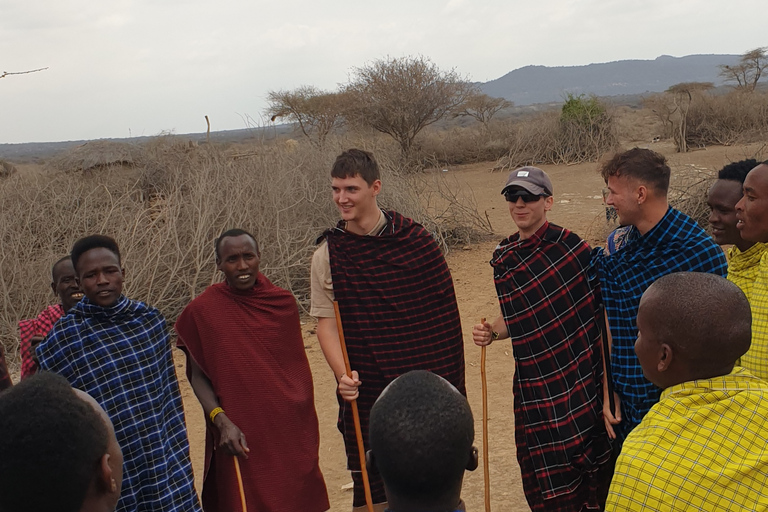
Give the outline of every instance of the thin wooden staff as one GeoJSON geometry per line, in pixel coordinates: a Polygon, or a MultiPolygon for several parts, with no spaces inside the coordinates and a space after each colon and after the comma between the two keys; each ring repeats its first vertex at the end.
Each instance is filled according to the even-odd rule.
{"type": "MultiPolygon", "coordinates": [[[[485,495],[485,511],[490,512],[490,489],[489,466],[488,428],[488,405],[487,390],[486,367],[486,346],[481,346],[481,362],[480,369],[481,375],[483,430],[483,459],[484,473],[485,495]]],[[[486,324],[486,318],[482,318],[481,323],[486,324]]]]}
{"type": "Polygon", "coordinates": [[[234,463],[236,475],[238,483],[241,502],[242,512],[247,512],[247,508],[245,495],[243,483],[238,457],[234,455],[234,463]]]}
{"type": "MultiPolygon", "coordinates": [[[[355,432],[357,441],[366,502],[368,512],[374,512],[370,487],[366,465],[365,452],[358,408],[356,400],[351,401],[355,432]]],[[[338,301],[333,301],[339,339],[345,364],[346,375],[352,379],[352,372],[344,336],[338,301]]]]}

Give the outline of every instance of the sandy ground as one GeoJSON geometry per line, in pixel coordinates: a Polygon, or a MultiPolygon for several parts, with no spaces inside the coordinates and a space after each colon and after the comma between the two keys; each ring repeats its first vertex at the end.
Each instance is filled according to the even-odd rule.
{"type": "MultiPolygon", "coordinates": [[[[497,512],[529,511],[522,489],[514,444],[511,388],[514,365],[510,343],[498,342],[488,348],[487,363],[489,405],[489,432],[491,499],[492,509],[497,512]]],[[[476,419],[476,446],[482,451],[482,435],[480,368],[480,349],[471,342],[471,328],[482,317],[494,318],[499,312],[489,260],[497,241],[491,241],[452,251],[447,258],[454,280],[464,332],[468,397],[476,419]]],[[[305,344],[315,383],[315,399],[321,432],[320,463],[326,482],[333,512],[351,509],[352,492],[341,488],[352,480],[346,468],[342,438],[336,428],[337,405],[335,397],[335,381],[322,355],[316,336],[310,332],[315,325],[309,318],[303,327],[305,344]]],[[[605,221],[601,195],[602,181],[596,172],[596,163],[570,166],[543,166],[544,170],[551,176],[555,190],[555,204],[549,218],[553,222],[573,230],[592,243],[600,241],[608,231],[605,221]]],[[[479,212],[486,213],[499,240],[514,231],[505,202],[499,192],[506,179],[506,173],[489,173],[491,163],[448,168],[448,174],[474,194],[479,212]]],[[[753,156],[760,146],[712,148],[677,156],[669,144],[645,145],[669,155],[673,169],[693,168],[715,170],[730,161],[753,156]]],[[[183,355],[177,353],[177,368],[185,405],[196,481],[199,489],[202,481],[205,423],[201,409],[185,377],[183,355]]],[[[462,496],[471,512],[484,509],[482,464],[477,471],[466,474],[462,496]]]]}

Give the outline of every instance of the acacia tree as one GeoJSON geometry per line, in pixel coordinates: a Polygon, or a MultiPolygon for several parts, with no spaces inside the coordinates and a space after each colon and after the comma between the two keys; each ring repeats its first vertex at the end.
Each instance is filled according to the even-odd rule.
{"type": "Polygon", "coordinates": [[[344,124],[345,93],[341,92],[326,92],[312,86],[303,86],[291,91],[270,91],[267,96],[269,105],[264,113],[273,121],[280,118],[284,118],[296,124],[300,130],[313,144],[322,145],[330,133],[344,124]]]}
{"type": "Polygon", "coordinates": [[[458,107],[454,113],[454,117],[464,116],[471,117],[482,123],[485,128],[489,129],[488,124],[495,115],[503,109],[512,107],[513,103],[503,98],[492,97],[475,88],[468,95],[463,104],[458,107]]]}
{"type": "Polygon", "coordinates": [[[734,82],[737,89],[747,91],[754,91],[759,81],[768,71],[768,47],[760,47],[749,51],[742,55],[738,64],[733,66],[723,65],[719,66],[720,70],[720,76],[730,82],[734,82]]]}
{"type": "Polygon", "coordinates": [[[409,155],[415,138],[422,129],[448,115],[466,100],[471,91],[471,86],[455,70],[443,71],[429,59],[422,56],[410,57],[380,59],[352,70],[350,80],[345,89],[350,94],[351,110],[351,119],[358,124],[369,127],[389,135],[398,142],[404,156],[409,155]]]}

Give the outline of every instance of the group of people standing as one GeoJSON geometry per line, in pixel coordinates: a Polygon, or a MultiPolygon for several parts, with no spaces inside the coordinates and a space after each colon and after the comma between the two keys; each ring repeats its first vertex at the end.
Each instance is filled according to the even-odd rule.
{"type": "MultiPolygon", "coordinates": [[[[526,498],[533,511],[698,509],[761,510],[768,508],[768,429],[768,289],[764,242],[768,242],[768,164],[754,164],[746,173],[726,166],[709,194],[714,241],[692,219],[668,205],[670,169],[661,154],[637,148],[617,154],[600,167],[609,191],[606,202],[615,208],[621,227],[610,235],[607,248],[591,248],[577,235],[546,220],[554,202],[554,187],[545,172],[532,166],[513,170],[501,190],[518,231],[498,244],[491,261],[501,315],[472,327],[477,346],[510,337],[516,365],[513,386],[515,440],[526,498]],[[728,262],[719,244],[732,244],[728,262]]],[[[99,457],[97,496],[121,510],[239,511],[242,493],[251,510],[323,512],[330,507],[318,461],[319,435],[312,379],[303,344],[297,304],[291,293],[273,285],[260,271],[259,241],[244,229],[230,229],[215,239],[215,262],[225,281],[211,286],[187,306],[176,322],[177,343],[187,356],[187,376],[206,416],[207,436],[201,506],[194,488],[183,410],[166,322],[158,310],[122,295],[124,273],[117,242],[100,234],[77,240],[70,255],[53,265],[53,288],[62,302],[20,325],[23,378],[43,370],[0,398],[0,409],[17,393],[59,383],[44,374],[51,371],[96,400],[93,408],[105,418],[99,457]],[[108,439],[113,431],[120,459],[108,439]]],[[[363,475],[350,402],[356,401],[365,452],[373,447],[368,482],[375,510],[463,510],[459,494],[463,471],[477,466],[471,415],[465,399],[463,334],[450,271],[434,239],[421,225],[393,211],[380,210],[377,199],[383,185],[372,154],[354,148],[339,155],[331,171],[332,198],[342,216],[338,225],[322,234],[311,263],[311,315],[318,319],[317,339],[338,384],[339,418],[354,486],[353,510],[365,509],[363,475]],[[345,365],[338,326],[342,325],[351,371],[345,365]],[[388,433],[399,428],[401,437],[394,443],[388,433]],[[431,416],[411,415],[423,407],[431,416]]],[[[34,460],[9,468],[0,463],[0,493],[10,509],[35,502],[42,511],[59,499],[33,490],[34,460]]],[[[73,475],[67,492],[93,497],[82,475],[73,475]]],[[[24,426],[7,421],[0,438],[19,436],[24,426]]]]}

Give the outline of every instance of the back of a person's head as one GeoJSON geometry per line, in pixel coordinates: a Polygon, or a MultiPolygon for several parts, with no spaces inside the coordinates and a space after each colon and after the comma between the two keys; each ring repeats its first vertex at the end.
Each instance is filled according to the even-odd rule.
{"type": "Polygon", "coordinates": [[[736,285],[725,278],[714,274],[695,272],[680,272],[664,276],[655,281],[644,293],[641,303],[648,324],[658,343],[664,343],[672,347],[674,359],[682,364],[682,374],[667,380],[672,384],[689,380],[711,378],[723,373],[723,368],[729,369],[750,348],[752,318],[750,305],[742,290],[736,285]]]}
{"type": "Polygon", "coordinates": [[[331,177],[340,179],[353,178],[358,175],[370,186],[376,181],[380,179],[380,174],[379,167],[372,153],[358,149],[350,149],[340,154],[336,159],[331,170],[331,177]]]}
{"type": "Polygon", "coordinates": [[[116,255],[118,262],[121,262],[121,257],[119,247],[116,241],[111,237],[104,235],[90,235],[77,240],[73,246],[71,253],[71,257],[74,268],[77,274],[78,268],[78,262],[83,254],[93,249],[102,248],[106,249],[116,255]]]}
{"type": "Polygon", "coordinates": [[[109,429],[96,410],[78,396],[65,379],[58,375],[42,372],[28,378],[0,395],[0,512],[78,512],[82,506],[103,454],[108,450],[109,429]]]}
{"type": "Polygon", "coordinates": [[[748,173],[761,163],[754,159],[746,159],[739,161],[733,162],[726,165],[718,172],[717,178],[723,180],[735,181],[743,184],[748,173]]]}
{"type": "Polygon", "coordinates": [[[470,466],[473,456],[474,420],[466,398],[446,380],[432,373],[424,371],[412,371],[401,376],[392,382],[379,397],[372,409],[370,417],[369,440],[375,466],[383,479],[391,503],[393,493],[401,500],[427,507],[460,488],[465,470],[470,466]]]}
{"type": "Polygon", "coordinates": [[[607,183],[608,177],[626,177],[634,180],[650,189],[654,190],[659,197],[666,197],[669,187],[671,171],[664,156],[648,149],[636,148],[615,154],[612,158],[602,163],[600,167],[601,176],[607,183]]]}

